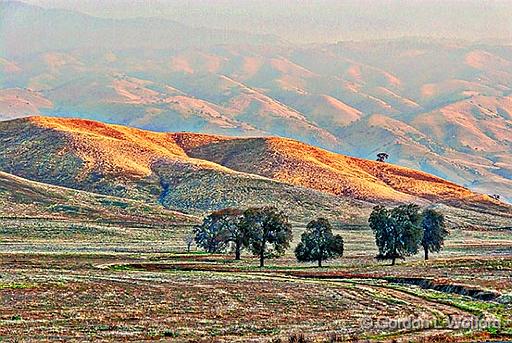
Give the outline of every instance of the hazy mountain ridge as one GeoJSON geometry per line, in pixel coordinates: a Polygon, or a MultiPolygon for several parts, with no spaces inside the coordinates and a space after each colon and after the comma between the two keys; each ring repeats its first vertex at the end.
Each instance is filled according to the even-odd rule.
{"type": "MultiPolygon", "coordinates": [[[[242,42],[213,40],[210,46],[199,47],[192,41],[174,41],[172,48],[160,49],[144,46],[127,48],[121,40],[118,45],[87,50],[82,46],[26,52],[14,58],[6,57],[0,63],[3,71],[0,94],[0,118],[8,119],[13,117],[38,114],[80,117],[160,131],[188,131],[251,136],[276,135],[293,138],[338,152],[373,159],[378,151],[390,152],[390,162],[426,171],[483,192],[501,194],[504,199],[511,201],[512,149],[512,70],[512,47],[507,45],[474,44],[445,40],[405,39],[401,40],[339,43],[334,45],[290,46],[272,41],[261,41],[248,34],[242,42]]],[[[11,20],[11,31],[2,31],[14,41],[30,38],[13,29],[20,23],[11,20]]],[[[57,24],[63,18],[53,10],[44,10],[57,24]]],[[[39,11],[23,4],[23,11],[39,11]]],[[[83,20],[97,20],[84,15],[83,20]]]]}
{"type": "Polygon", "coordinates": [[[21,56],[53,50],[54,51],[101,49],[107,51],[111,49],[160,49],[164,48],[171,49],[177,45],[186,46],[226,44],[243,44],[284,43],[278,38],[271,35],[260,35],[230,30],[222,30],[190,27],[171,20],[157,18],[109,19],[99,18],[73,11],[57,9],[46,9],[16,1],[5,1],[0,4],[0,35],[4,40],[0,51],[5,57],[21,56]]]}

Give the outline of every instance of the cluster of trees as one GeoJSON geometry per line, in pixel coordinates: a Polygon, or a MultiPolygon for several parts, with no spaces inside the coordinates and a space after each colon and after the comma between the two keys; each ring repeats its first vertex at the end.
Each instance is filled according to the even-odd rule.
{"type": "Polygon", "coordinates": [[[392,260],[391,264],[394,265],[397,258],[403,259],[407,256],[417,254],[420,248],[423,248],[426,261],[429,257],[429,252],[439,252],[442,248],[445,238],[448,234],[446,227],[444,216],[440,213],[432,209],[427,209],[421,213],[419,205],[413,204],[406,204],[392,209],[388,209],[382,206],[375,206],[370,216],[369,220],[369,224],[374,233],[379,252],[377,259],[384,260],[392,260]]]}
{"type": "MultiPolygon", "coordinates": [[[[244,211],[232,208],[228,208],[213,212],[204,218],[203,223],[194,228],[194,234],[185,238],[188,251],[193,241],[199,247],[210,253],[221,253],[230,248],[234,252],[236,260],[240,260],[242,250],[246,249],[259,258],[260,267],[264,267],[265,259],[282,256],[292,241],[292,227],[285,213],[267,205],[266,207],[250,208],[244,211]]],[[[447,233],[444,215],[432,209],[427,209],[422,212],[417,204],[407,204],[390,209],[380,206],[375,206],[368,220],[370,227],[373,231],[379,252],[377,260],[391,260],[393,266],[396,260],[417,254],[422,246],[427,261],[430,252],[439,252],[442,248],[447,233]]],[[[295,256],[299,262],[317,261],[319,268],[325,260],[343,256],[344,242],[341,235],[334,235],[332,226],[326,218],[318,218],[308,223],[305,231],[301,236],[301,240],[295,248],[295,256]]]]}
{"type": "Polygon", "coordinates": [[[491,194],[489,195],[492,199],[500,201],[501,197],[499,194],[491,194]]]}
{"type": "Polygon", "coordinates": [[[235,253],[235,260],[240,259],[242,249],[246,248],[259,257],[260,261],[260,266],[263,267],[265,259],[271,257],[276,257],[282,255],[289,246],[292,238],[292,225],[289,223],[288,218],[283,212],[271,207],[262,207],[260,208],[250,208],[244,211],[236,209],[229,208],[214,212],[205,217],[202,224],[194,228],[196,245],[211,253],[220,253],[225,251],[228,247],[232,247],[235,253]]]}
{"type": "MultiPolygon", "coordinates": [[[[244,211],[237,209],[229,208],[214,212],[205,217],[202,224],[194,228],[194,238],[197,245],[210,253],[220,253],[230,248],[234,251],[236,260],[240,259],[242,249],[246,249],[259,257],[260,267],[264,267],[265,259],[282,256],[291,243],[293,237],[292,226],[284,212],[280,211],[273,207],[250,208],[244,211]]],[[[331,225],[327,219],[320,218],[310,222],[301,237],[301,241],[295,249],[296,258],[300,261],[317,261],[320,267],[323,260],[343,256],[343,238],[339,235],[333,235],[331,225]]]]}

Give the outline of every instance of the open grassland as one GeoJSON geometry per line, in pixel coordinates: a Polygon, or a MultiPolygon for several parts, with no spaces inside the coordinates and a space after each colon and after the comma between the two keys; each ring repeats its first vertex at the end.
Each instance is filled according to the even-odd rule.
{"type": "MultiPolygon", "coordinates": [[[[302,334],[310,341],[433,341],[512,340],[512,306],[510,296],[512,292],[512,231],[505,229],[490,231],[452,230],[443,252],[425,263],[419,255],[392,267],[374,260],[375,250],[370,230],[356,226],[339,230],[346,240],[345,257],[327,263],[327,267],[319,269],[311,264],[297,264],[290,249],[282,259],[270,260],[267,268],[259,269],[254,258],[245,255],[241,262],[232,261],[231,255],[209,255],[196,251],[184,253],[183,237],[192,227],[185,226],[163,228],[135,227],[52,221],[47,222],[10,220],[2,222],[0,252],[0,340],[11,341],[28,339],[65,340],[96,340],[119,341],[160,339],[179,342],[244,341],[287,341],[302,334]],[[489,328],[463,326],[460,318],[474,321],[478,318],[498,321],[499,325],[489,328]],[[397,326],[395,320],[407,321],[412,318],[421,321],[421,327],[397,326]]],[[[296,228],[294,234],[297,241],[303,229],[296,228]]]]}

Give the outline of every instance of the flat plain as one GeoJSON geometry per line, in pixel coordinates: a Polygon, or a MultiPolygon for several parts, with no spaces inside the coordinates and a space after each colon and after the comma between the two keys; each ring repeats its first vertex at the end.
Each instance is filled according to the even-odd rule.
{"type": "MultiPolygon", "coordinates": [[[[121,341],[160,340],[182,342],[221,342],[242,341],[297,342],[301,339],[314,342],[435,342],[502,341],[512,339],[512,228],[486,230],[452,229],[444,250],[425,262],[419,254],[393,266],[373,260],[376,252],[371,231],[363,226],[339,228],[346,242],[345,256],[329,262],[322,268],[296,262],[291,249],[280,259],[268,260],[268,267],[258,268],[256,259],[246,254],[240,262],[233,261],[232,255],[208,255],[194,249],[187,254],[183,238],[192,226],[177,226],[165,228],[135,227],[62,221],[48,221],[2,220],[0,250],[0,341],[14,341],[26,339],[80,341],[88,340],[121,341]]],[[[303,229],[297,225],[294,229],[294,241],[298,240],[303,229]]]]}

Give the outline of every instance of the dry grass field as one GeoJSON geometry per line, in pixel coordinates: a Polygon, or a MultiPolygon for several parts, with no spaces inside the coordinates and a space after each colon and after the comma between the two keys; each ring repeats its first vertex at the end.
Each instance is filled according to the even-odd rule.
{"type": "MultiPolygon", "coordinates": [[[[444,251],[425,263],[419,254],[392,267],[374,260],[375,250],[371,231],[361,227],[339,230],[346,242],[345,256],[319,269],[312,264],[298,264],[290,251],[281,259],[270,260],[264,269],[257,268],[257,260],[246,254],[241,262],[234,262],[231,255],[208,255],[195,250],[186,254],[182,238],[190,230],[190,226],[157,229],[54,221],[46,223],[10,220],[1,223],[0,262],[0,341],[54,340],[63,341],[126,341],[157,340],[181,342],[266,342],[385,342],[465,342],[478,340],[501,341],[512,339],[512,231],[508,229],[490,231],[452,230],[444,251]]],[[[295,228],[295,241],[299,238],[302,228],[295,228]]]]}

